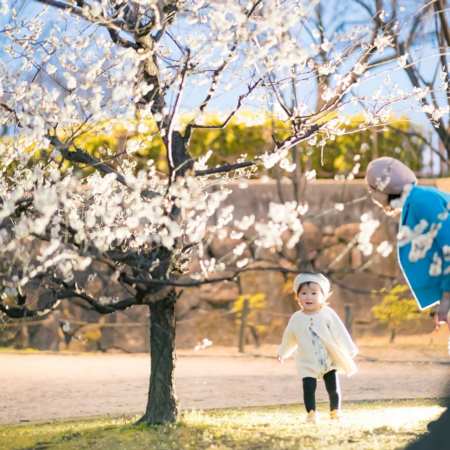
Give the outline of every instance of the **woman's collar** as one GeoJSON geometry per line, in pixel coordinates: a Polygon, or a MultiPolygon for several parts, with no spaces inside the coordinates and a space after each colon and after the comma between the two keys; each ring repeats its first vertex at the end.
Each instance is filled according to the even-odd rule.
{"type": "Polygon", "coordinates": [[[409,184],[404,187],[401,197],[398,199],[393,201],[393,203],[395,202],[399,202],[394,206],[401,209],[401,219],[400,223],[403,225],[406,221],[409,209],[409,203],[410,195],[412,190],[415,186],[415,184],[409,184]]]}

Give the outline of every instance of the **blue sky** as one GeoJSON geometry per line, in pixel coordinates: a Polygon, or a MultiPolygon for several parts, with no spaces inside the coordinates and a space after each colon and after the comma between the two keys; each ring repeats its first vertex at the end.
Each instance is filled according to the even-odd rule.
{"type": "MultiPolygon", "coordinates": [[[[372,73],[369,78],[357,89],[360,94],[369,96],[381,85],[387,69],[393,82],[406,91],[411,89],[410,82],[402,68],[397,63],[393,63],[388,66],[384,66],[372,73]]],[[[340,1],[330,0],[333,6],[327,9],[332,16],[324,16],[324,25],[330,29],[336,22],[339,15],[350,14],[355,26],[365,22],[368,16],[364,11],[354,6],[354,2],[347,0],[340,1]]],[[[209,110],[213,112],[221,112],[228,111],[235,106],[237,98],[240,94],[246,91],[246,85],[241,83],[237,79],[232,86],[231,90],[216,96],[210,105],[209,110]]],[[[415,124],[427,133],[431,131],[431,126],[415,100],[414,101],[400,102],[392,107],[399,116],[406,116],[415,124]]],[[[189,111],[198,104],[204,96],[207,88],[192,87],[188,85],[182,106],[182,111],[189,111]]],[[[25,18],[34,16],[43,6],[33,1],[10,0],[10,4],[23,5],[21,12],[21,17],[25,18]]],[[[425,76],[431,77],[433,65],[431,61],[434,56],[427,56],[423,62],[425,76]]],[[[46,28],[52,26],[52,21],[58,20],[58,15],[54,10],[50,9],[44,18],[46,23],[46,28]]],[[[244,108],[258,110],[266,106],[253,102],[247,102],[244,108]]],[[[310,91],[306,94],[312,99],[315,99],[315,87],[311,85],[305,89],[310,91]]],[[[349,106],[343,110],[349,114],[356,112],[356,107],[349,106]]],[[[403,2],[406,8],[404,14],[408,15],[408,5],[416,2],[403,2]]],[[[0,28],[2,27],[6,18],[2,17],[0,21],[0,28]]],[[[0,44],[4,41],[4,37],[0,32],[0,44]]],[[[223,81],[227,84],[227,76],[225,72],[223,81]]],[[[168,40],[168,45],[174,46],[168,40]]],[[[73,31],[77,33],[77,27],[73,31]]],[[[308,37],[304,36],[306,42],[308,37]]],[[[180,32],[184,31],[180,28],[180,32]]]]}

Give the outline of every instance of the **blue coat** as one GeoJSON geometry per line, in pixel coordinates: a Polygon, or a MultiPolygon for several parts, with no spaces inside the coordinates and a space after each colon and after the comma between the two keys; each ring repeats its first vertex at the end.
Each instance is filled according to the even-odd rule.
{"type": "Polygon", "coordinates": [[[411,248],[411,243],[404,245],[398,244],[398,260],[404,276],[420,308],[425,309],[432,306],[441,300],[443,292],[450,291],[450,194],[440,191],[434,187],[413,186],[406,198],[403,207],[399,226],[407,225],[412,231],[423,219],[428,223],[423,233],[427,233],[434,223],[440,227],[429,249],[423,257],[414,262],[410,262],[409,255],[411,248]],[[434,258],[441,257],[442,265],[442,270],[439,275],[430,273],[430,267],[434,258]]]}

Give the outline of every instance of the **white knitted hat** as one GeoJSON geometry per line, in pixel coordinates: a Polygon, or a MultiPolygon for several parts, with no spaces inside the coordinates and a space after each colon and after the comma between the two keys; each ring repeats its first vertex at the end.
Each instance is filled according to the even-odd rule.
{"type": "Polygon", "coordinates": [[[293,289],[296,295],[298,294],[298,290],[301,284],[309,282],[317,283],[320,287],[325,297],[329,295],[331,287],[330,282],[323,274],[319,273],[300,273],[295,277],[293,285],[293,289]]]}

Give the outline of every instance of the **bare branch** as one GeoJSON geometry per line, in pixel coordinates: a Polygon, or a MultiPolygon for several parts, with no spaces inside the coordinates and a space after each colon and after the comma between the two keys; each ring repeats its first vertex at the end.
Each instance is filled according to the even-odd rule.
{"type": "Polygon", "coordinates": [[[125,48],[134,48],[132,49],[137,50],[142,47],[138,44],[134,42],[125,39],[121,37],[119,32],[115,29],[108,27],[108,31],[110,35],[110,36],[114,43],[121,46],[125,48]]]}
{"type": "Polygon", "coordinates": [[[450,47],[450,35],[449,24],[446,17],[445,12],[446,10],[444,0],[435,0],[434,3],[434,8],[439,18],[441,25],[441,29],[447,43],[447,46],[450,47]]]}
{"type": "Polygon", "coordinates": [[[394,131],[398,132],[406,136],[416,138],[420,140],[426,145],[428,146],[430,150],[434,153],[440,158],[442,162],[447,162],[447,158],[444,157],[439,150],[434,147],[432,143],[421,134],[416,132],[412,131],[403,130],[392,125],[388,124],[386,126],[394,131]]]}
{"type": "Polygon", "coordinates": [[[373,17],[375,13],[371,9],[363,0],[352,0],[360,6],[365,10],[366,10],[371,17],[373,17]]]}
{"type": "MultiPolygon", "coordinates": [[[[238,46],[239,42],[237,36],[236,36],[234,41],[227,55],[220,66],[215,69],[212,76],[209,91],[200,105],[199,110],[202,113],[208,105],[217,88],[218,84],[218,80],[220,76],[230,62],[234,53],[238,46]]],[[[247,20],[251,17],[256,10],[259,5],[262,4],[262,0],[257,0],[246,13],[247,20]]]]}
{"type": "Polygon", "coordinates": [[[196,124],[192,123],[187,126],[185,134],[186,137],[189,138],[191,134],[192,129],[196,128],[201,129],[220,129],[226,127],[229,122],[238,111],[241,108],[243,100],[249,96],[252,92],[262,81],[261,77],[256,82],[249,86],[247,92],[239,96],[236,106],[230,113],[223,122],[219,125],[204,125],[196,124]]]}
{"type": "Polygon", "coordinates": [[[201,170],[196,170],[195,172],[195,176],[202,176],[221,173],[229,172],[235,170],[253,166],[257,164],[253,161],[245,161],[247,162],[243,162],[234,164],[226,164],[216,168],[201,170]]]}

